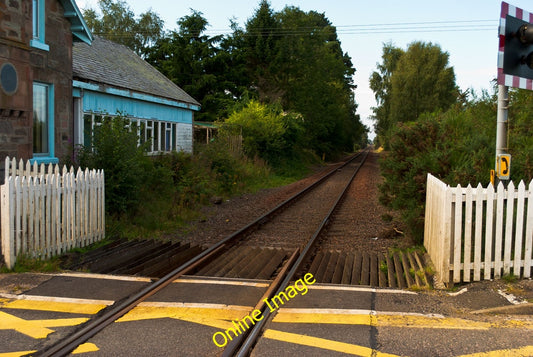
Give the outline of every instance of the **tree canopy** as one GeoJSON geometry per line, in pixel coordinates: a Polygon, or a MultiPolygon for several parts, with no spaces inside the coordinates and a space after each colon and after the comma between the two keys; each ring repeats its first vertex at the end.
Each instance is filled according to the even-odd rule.
{"type": "Polygon", "coordinates": [[[83,15],[86,22],[89,27],[94,34],[124,45],[130,48],[142,57],[145,53],[146,49],[152,46],[158,39],[162,37],[164,28],[164,21],[154,12],[150,9],[136,18],[134,13],[124,0],[98,0],[98,5],[102,14],[100,17],[94,9],[88,9],[84,10],[83,15]]]}
{"type": "Polygon", "coordinates": [[[375,94],[378,106],[373,108],[376,131],[381,144],[387,145],[391,130],[398,123],[403,123],[417,120],[421,114],[438,110],[446,110],[457,101],[459,92],[455,83],[455,76],[453,68],[449,66],[449,54],[441,50],[440,46],[430,43],[412,42],[405,51],[390,44],[384,45],[382,58],[383,62],[378,65],[378,71],[373,72],[370,78],[370,85],[375,94]]]}
{"type": "Polygon", "coordinates": [[[98,0],[102,16],[98,17],[94,10],[86,10],[84,14],[92,30],[96,33],[129,46],[170,79],[201,103],[202,110],[194,116],[200,121],[222,121],[249,100],[257,100],[262,103],[280,105],[283,111],[300,113],[303,118],[304,133],[301,145],[320,154],[334,155],[343,151],[351,151],[358,145],[366,145],[367,128],[363,126],[356,112],[357,107],[354,95],[355,86],[352,79],[355,70],[350,57],[343,52],[335,28],[324,14],[313,11],[306,12],[296,7],[289,6],[279,12],[274,11],[267,0],[260,0],[258,7],[242,29],[235,23],[231,24],[233,32],[228,35],[206,36],[209,24],[201,12],[194,10],[177,20],[178,29],[164,32],[163,23],[151,10],[137,18],[123,0],[98,0]]]}

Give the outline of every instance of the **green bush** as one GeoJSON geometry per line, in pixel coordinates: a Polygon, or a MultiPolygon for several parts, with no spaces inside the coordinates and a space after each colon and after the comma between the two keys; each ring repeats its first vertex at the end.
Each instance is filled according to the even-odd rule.
{"type": "MultiPolygon", "coordinates": [[[[223,134],[207,145],[199,144],[195,145],[195,155],[179,152],[155,156],[147,156],[143,147],[138,146],[137,131],[134,124],[124,117],[109,118],[104,120],[101,126],[96,127],[92,139],[92,147],[81,148],[76,156],[78,160],[75,164],[79,166],[100,169],[104,169],[106,181],[106,211],[109,216],[107,222],[106,233],[109,238],[118,237],[136,238],[146,236],[152,237],[174,231],[185,222],[198,216],[198,207],[209,203],[212,197],[224,198],[274,185],[285,184],[302,175],[304,170],[293,170],[289,178],[273,175],[270,166],[260,157],[249,158],[231,149],[223,134]]],[[[286,130],[287,135],[296,135],[290,130],[286,130]]]]}
{"type": "Polygon", "coordinates": [[[458,105],[443,113],[423,114],[417,121],[398,124],[390,138],[390,148],[381,161],[381,169],[384,180],[380,187],[380,201],[389,208],[400,211],[404,222],[415,240],[420,244],[423,239],[427,173],[430,173],[451,185],[460,184],[464,186],[471,184],[475,186],[480,182],[484,185],[488,184],[494,163],[495,108],[491,98],[485,97],[464,105],[458,105]]]}
{"type": "Polygon", "coordinates": [[[145,151],[142,146],[138,146],[139,141],[135,124],[122,116],[115,117],[105,117],[101,124],[95,127],[92,138],[92,146],[81,148],[78,154],[79,166],[99,169],[103,169],[105,174],[106,211],[111,214],[122,214],[137,208],[139,204],[143,186],[153,169],[152,163],[145,155],[145,151]]]}
{"type": "Polygon", "coordinates": [[[294,156],[301,144],[303,139],[303,117],[296,113],[284,113],[279,106],[262,104],[256,101],[252,100],[241,109],[232,113],[225,121],[223,127],[232,130],[238,129],[242,130],[243,144],[243,149],[246,155],[251,158],[259,157],[271,164],[275,165],[285,158],[294,156]]]}

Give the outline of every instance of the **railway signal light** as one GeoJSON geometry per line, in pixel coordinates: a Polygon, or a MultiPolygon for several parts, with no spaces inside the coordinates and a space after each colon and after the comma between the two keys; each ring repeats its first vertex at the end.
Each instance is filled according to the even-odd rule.
{"type": "Polygon", "coordinates": [[[509,15],[507,15],[505,25],[505,41],[504,50],[503,73],[528,79],[533,79],[533,24],[509,15]]]}

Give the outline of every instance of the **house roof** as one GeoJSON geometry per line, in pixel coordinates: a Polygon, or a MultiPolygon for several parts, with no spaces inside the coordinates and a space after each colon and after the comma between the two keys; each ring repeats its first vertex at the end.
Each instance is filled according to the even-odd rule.
{"type": "Polygon", "coordinates": [[[74,79],[96,83],[164,98],[199,106],[200,104],[183,90],[131,50],[125,46],[113,42],[95,35],[92,44],[78,42],[73,45],[73,75],[74,79]]]}
{"type": "Polygon", "coordinates": [[[63,6],[64,10],[64,15],[71,23],[71,30],[74,36],[74,41],[81,41],[89,44],[93,41],[93,36],[86,23],[75,1],[76,0],[59,0],[63,6]]]}

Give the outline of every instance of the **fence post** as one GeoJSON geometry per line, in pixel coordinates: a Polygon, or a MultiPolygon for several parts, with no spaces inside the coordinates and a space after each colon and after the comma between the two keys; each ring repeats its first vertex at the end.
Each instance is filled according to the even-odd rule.
{"type": "Polygon", "coordinates": [[[6,182],[8,180],[10,167],[10,158],[7,156],[5,159],[5,169],[4,182],[6,182]]]}
{"type": "Polygon", "coordinates": [[[462,245],[462,236],[463,232],[462,227],[463,218],[462,195],[462,189],[461,185],[457,185],[457,187],[453,189],[455,191],[455,195],[454,226],[453,253],[450,254],[453,255],[453,282],[461,282],[461,267],[462,245]]]}
{"type": "Polygon", "coordinates": [[[517,277],[521,275],[520,273],[522,265],[522,250],[524,219],[525,194],[525,185],[523,181],[521,181],[518,186],[517,203],[516,226],[514,248],[515,246],[514,253],[513,274],[517,277]]]}
{"type": "Polygon", "coordinates": [[[529,184],[527,192],[527,218],[525,246],[524,263],[524,278],[530,278],[531,274],[531,268],[533,261],[532,251],[533,249],[533,186],[533,179],[529,184]]]}
{"type": "Polygon", "coordinates": [[[504,275],[509,275],[511,267],[511,255],[513,236],[514,207],[515,189],[514,183],[511,181],[507,188],[507,196],[506,221],[504,257],[504,275]]]}
{"type": "Polygon", "coordinates": [[[494,186],[490,182],[486,190],[487,194],[486,222],[485,246],[484,265],[484,279],[487,280],[491,279],[492,274],[492,261],[493,263],[492,254],[494,236],[493,232],[494,216],[494,186]]]}
{"type": "Polygon", "coordinates": [[[8,177],[5,181],[4,185],[1,186],[1,220],[2,251],[6,265],[10,270],[14,267],[16,258],[15,254],[13,221],[12,217],[13,201],[13,186],[12,177],[8,177]]]}

